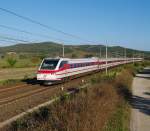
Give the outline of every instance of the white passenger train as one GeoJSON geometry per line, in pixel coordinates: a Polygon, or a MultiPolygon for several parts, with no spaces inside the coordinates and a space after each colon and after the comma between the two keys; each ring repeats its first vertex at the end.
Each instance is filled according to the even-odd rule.
{"type": "Polygon", "coordinates": [[[110,58],[106,60],[107,59],[91,58],[76,59],[62,58],[45,58],[42,62],[39,68],[37,75],[37,80],[41,81],[47,84],[51,84],[56,82],[60,82],[66,79],[71,79],[76,77],[80,75],[84,75],[84,74],[92,72],[101,70],[107,67],[109,68],[112,67],[118,66],[118,65],[130,63],[134,61],[137,62],[143,60],[140,58],[110,58]]]}

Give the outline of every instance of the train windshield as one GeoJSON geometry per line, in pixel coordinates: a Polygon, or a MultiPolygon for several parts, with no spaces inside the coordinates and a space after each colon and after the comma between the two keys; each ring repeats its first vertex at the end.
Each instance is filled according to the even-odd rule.
{"type": "Polygon", "coordinates": [[[49,59],[50,60],[46,59],[45,59],[42,64],[41,67],[41,69],[54,70],[55,69],[57,65],[59,60],[55,60],[49,59]]]}

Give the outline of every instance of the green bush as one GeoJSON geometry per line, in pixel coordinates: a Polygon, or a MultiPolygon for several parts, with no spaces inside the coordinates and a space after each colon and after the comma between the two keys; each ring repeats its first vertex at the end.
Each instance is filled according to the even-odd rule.
{"type": "Polygon", "coordinates": [[[8,63],[10,67],[14,67],[17,62],[18,61],[14,58],[9,58],[7,59],[7,63],[8,63]]]}

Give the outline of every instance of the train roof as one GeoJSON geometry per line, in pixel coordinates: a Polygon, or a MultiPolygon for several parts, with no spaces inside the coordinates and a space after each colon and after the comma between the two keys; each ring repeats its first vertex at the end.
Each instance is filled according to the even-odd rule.
{"type": "MultiPolygon", "coordinates": [[[[64,61],[69,61],[67,62],[72,63],[77,62],[75,63],[84,62],[92,62],[100,60],[101,61],[106,61],[106,58],[100,58],[96,57],[88,58],[79,58],[75,59],[67,58],[59,58],[55,57],[57,58],[44,58],[47,59],[53,60],[64,61]]],[[[129,59],[133,59],[133,58],[108,58],[107,61],[121,60],[129,59]]],[[[134,58],[134,60],[135,59],[137,58],[134,58]]],[[[140,58],[139,57],[139,59],[140,59],[140,58]]]]}

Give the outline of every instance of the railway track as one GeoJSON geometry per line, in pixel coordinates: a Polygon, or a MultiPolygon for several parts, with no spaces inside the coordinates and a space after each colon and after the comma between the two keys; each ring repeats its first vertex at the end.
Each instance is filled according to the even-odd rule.
{"type": "MultiPolygon", "coordinates": [[[[48,86],[37,85],[33,85],[29,84],[30,85],[25,84],[19,85],[12,87],[4,89],[0,89],[0,95],[3,95],[1,94],[3,93],[7,94],[10,91],[14,91],[14,92],[19,89],[20,90],[24,90],[22,89],[27,88],[29,89],[35,87],[37,87],[37,89],[34,89],[30,91],[26,91],[25,93],[15,94],[11,96],[5,97],[4,98],[1,96],[0,99],[0,107],[4,106],[5,105],[13,103],[14,101],[18,101],[22,99],[24,99],[28,97],[36,95],[42,93],[44,94],[44,92],[49,91],[53,88],[64,85],[65,83],[60,83],[60,84],[48,86]]],[[[66,83],[71,83],[70,84],[75,81],[79,81],[77,80],[82,79],[80,77],[75,79],[74,79],[66,83]]],[[[81,77],[83,78],[89,77],[88,76],[88,75],[84,76],[81,77]]]]}
{"type": "MultiPolygon", "coordinates": [[[[11,104],[14,102],[34,96],[40,94],[44,94],[48,92],[49,92],[56,87],[57,87],[57,90],[62,90],[59,87],[63,86],[65,84],[67,83],[63,83],[60,84],[48,86],[34,85],[28,85],[26,84],[9,88],[3,89],[0,90],[0,93],[6,93],[6,95],[9,91],[13,91],[13,89],[15,93],[16,89],[20,89],[21,90],[25,88],[29,88],[30,90],[30,87],[36,87],[38,88],[30,91],[26,91],[25,93],[16,94],[16,96],[14,93],[14,95],[2,98],[0,98],[0,108],[6,105],[11,104]]],[[[66,82],[69,84],[70,84],[75,81],[77,81],[81,78],[77,78],[77,79],[72,80],[68,82],[66,82]]],[[[86,77],[88,76],[83,76],[86,77]]]]}
{"type": "Polygon", "coordinates": [[[38,93],[44,93],[42,92],[52,89],[48,87],[45,88],[42,88],[35,90],[20,94],[12,96],[2,99],[0,99],[0,107],[6,104],[8,104],[14,101],[24,98],[26,98],[26,97],[34,95],[38,93]]]}
{"type": "Polygon", "coordinates": [[[26,84],[21,84],[23,85],[18,85],[13,87],[9,87],[0,89],[0,94],[4,92],[10,91],[15,89],[22,88],[26,87],[28,85],[26,84]]]}
{"type": "MultiPolygon", "coordinates": [[[[66,84],[64,83],[60,83],[62,84],[47,86],[48,87],[39,85],[34,84],[36,85],[28,84],[30,85],[26,84],[18,85],[17,86],[1,89],[0,90],[0,107],[1,107],[8,104],[13,103],[15,101],[17,101],[28,97],[33,96],[36,94],[43,93],[49,90],[49,91],[53,88],[59,86],[57,85],[62,86],[64,84],[66,84]],[[28,89],[24,94],[24,92],[19,94],[15,93],[17,94],[14,93],[12,96],[4,97],[4,98],[2,97],[6,94],[8,94],[9,91],[13,91],[16,92],[18,90],[24,90],[22,89],[27,88],[31,90],[28,91],[28,89]],[[29,88],[34,88],[32,87],[37,87],[37,89],[34,89],[32,90],[29,88]],[[1,94],[5,93],[4,95],[1,94]]],[[[82,78],[83,79],[89,77],[88,73],[86,76],[82,76],[78,78],[72,80],[66,83],[68,83],[74,83],[72,82],[77,81],[82,78]]]]}

